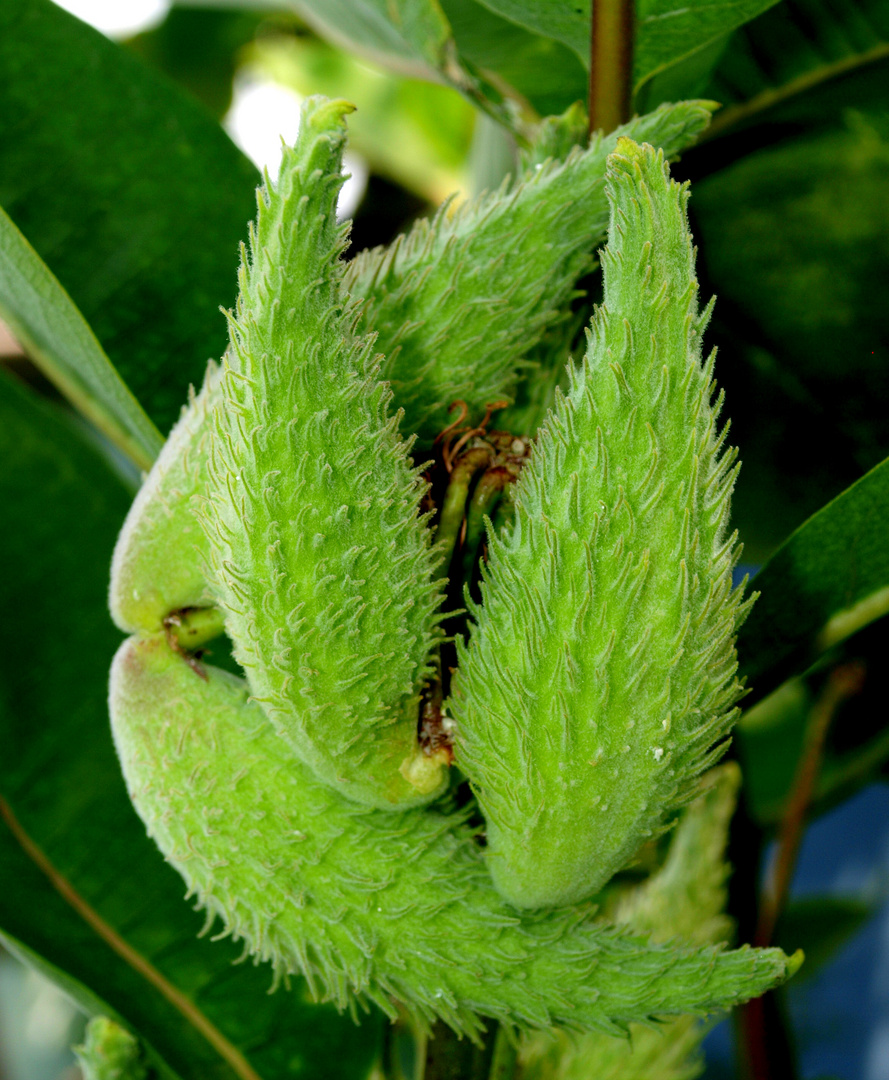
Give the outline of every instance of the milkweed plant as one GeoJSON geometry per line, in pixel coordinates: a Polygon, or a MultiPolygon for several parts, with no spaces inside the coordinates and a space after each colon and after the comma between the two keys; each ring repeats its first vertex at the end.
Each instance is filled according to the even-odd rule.
{"type": "MultiPolygon", "coordinates": [[[[729,512],[737,469],[706,331],[712,305],[699,298],[685,184],[671,180],[669,163],[708,126],[712,104],[699,100],[666,106],[560,153],[557,120],[543,126],[516,179],[455,209],[447,205],[389,245],[344,260],[349,227],[336,221],[349,103],[316,97],[305,101],[298,136],[274,181],[266,176],[242,253],[227,350],[189,401],[134,502],[114,552],[109,602],[115,623],[128,634],[110,669],[110,709],[114,740],[130,797],[147,830],[215,928],[273,969],[276,984],[303,977],[314,996],[360,1017],[373,1006],[422,1034],[447,1029],[484,1046],[494,1041],[503,1076],[665,1078],[693,1075],[703,1021],[784,982],[801,963],[776,949],[727,948],[724,846],[739,779],[735,763],[719,765],[739,709],[735,634],[756,597],[732,581],[740,550],[729,512]],[[573,300],[598,259],[603,292],[578,355],[569,355],[573,300]],[[228,635],[241,676],[213,666],[207,644],[228,635]]],[[[80,1055],[101,1076],[103,1044],[125,1059],[130,1049],[114,1025],[98,1030],[80,1055]]]]}

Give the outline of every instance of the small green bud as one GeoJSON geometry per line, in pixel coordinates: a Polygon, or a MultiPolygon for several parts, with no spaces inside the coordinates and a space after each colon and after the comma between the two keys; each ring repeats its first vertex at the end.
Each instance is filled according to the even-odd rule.
{"type": "Polygon", "coordinates": [[[520,916],[495,892],[465,814],[444,814],[428,808],[385,812],[358,805],[317,780],[273,731],[260,707],[249,700],[245,682],[208,666],[200,678],[160,635],[124,642],[111,671],[110,706],[115,743],[133,804],[166,857],[206,909],[257,957],[273,962],[277,974],[304,973],[312,989],[344,1008],[371,1001],[394,1017],[398,1001],[424,1026],[439,1017],[458,1031],[477,1037],[485,1015],[524,1029],[566,1024],[577,1030],[618,1031],[625,1022],[665,1015],[709,1012],[758,994],[784,979],[789,961],[779,950],[687,949],[646,944],[644,939],[594,921],[592,906],[520,916]]]}
{"type": "Polygon", "coordinates": [[[98,1016],[91,1019],[86,1028],[84,1043],[73,1048],[83,1074],[83,1080],[146,1080],[148,1073],[137,1039],[114,1021],[104,1016],[98,1016]]]}
{"type": "Polygon", "coordinates": [[[611,211],[608,246],[603,253],[604,302],[592,323],[586,357],[545,423],[515,492],[515,523],[502,537],[492,536],[482,601],[468,647],[461,647],[449,712],[458,720],[457,762],[471,780],[487,822],[488,866],[501,893],[519,907],[566,904],[595,894],[689,796],[697,777],[723,753],[740,691],[733,637],[747,609],[730,578],[740,552],[734,536],[726,536],[735,454],[723,451],[717,420],[722,399],[713,404],[713,357],[701,363],[701,336],[710,312],[698,313],[693,247],[686,220],[687,188],[671,181],[662,153],[622,137],[608,163],[607,190],[611,211]]]}
{"type": "Polygon", "coordinates": [[[254,694],[281,735],[321,779],[359,802],[385,807],[429,801],[446,786],[449,756],[426,754],[417,741],[421,691],[430,671],[429,656],[439,637],[441,585],[434,576],[438,559],[419,505],[425,488],[389,413],[390,391],[376,376],[370,342],[352,338],[353,317],[339,300],[346,230],[335,223],[348,103],[312,98],[304,104],[296,146],[285,151],[278,182],[259,191],[257,219],[240,269],[237,311],[229,317],[231,340],[213,413],[207,491],[200,518],[209,546],[213,593],[254,694]]]}

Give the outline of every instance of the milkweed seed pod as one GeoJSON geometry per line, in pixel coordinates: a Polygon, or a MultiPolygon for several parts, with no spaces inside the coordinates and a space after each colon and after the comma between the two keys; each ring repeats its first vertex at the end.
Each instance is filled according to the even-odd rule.
{"type": "Polygon", "coordinates": [[[548,161],[514,184],[470,202],[449,216],[445,205],[432,221],[423,221],[389,247],[362,252],[348,265],[346,291],[365,302],[360,328],[377,332],[377,348],[386,355],[380,374],[392,384],[396,402],[405,414],[402,428],[428,443],[448,422],[447,409],[454,400],[463,399],[474,409],[513,391],[522,362],[574,294],[577,280],[593,265],[591,250],[603,239],[609,218],[604,188],[605,162],[621,134],[662,147],[671,157],[692,143],[709,122],[713,103],[693,101],[663,106],[606,136],[594,135],[587,149],[573,151],[563,163],[548,161]]]}
{"type": "Polygon", "coordinates": [[[95,1016],[87,1025],[83,1044],[73,1048],[84,1080],[148,1080],[148,1070],[137,1039],[117,1023],[105,1016],[95,1016]]]}
{"type": "MultiPolygon", "coordinates": [[[[708,774],[709,787],[684,812],[663,867],[646,882],[630,891],[614,912],[614,920],[636,931],[651,932],[653,941],[681,940],[686,944],[715,944],[729,939],[732,921],[724,914],[728,868],[724,860],[729,825],[740,784],[740,770],[731,761],[708,774]]],[[[691,1080],[704,1070],[699,1046],[708,1027],[698,1019],[687,1015],[656,1027],[631,1025],[628,1038],[618,1038],[597,1032],[571,1037],[562,1032],[530,1035],[525,1041],[521,1053],[523,1080],[669,1080],[691,1080]]]]}
{"type": "Polygon", "coordinates": [[[204,570],[206,541],[191,507],[195,494],[202,489],[208,462],[209,444],[208,420],[219,385],[219,366],[210,364],[200,394],[190,400],[134,500],[116,544],[112,564],[109,604],[114,622],[125,632],[160,630],[166,617],[180,609],[202,607],[211,602],[204,570]]]}
{"type": "MultiPolygon", "coordinates": [[[[347,288],[365,303],[363,328],[379,334],[374,349],[389,353],[378,376],[391,380],[399,393],[395,404],[409,410],[400,428],[410,434],[424,425],[428,436],[446,423],[446,407],[461,396],[479,407],[513,389],[520,360],[534,367],[537,341],[560,318],[559,310],[570,298],[577,277],[591,265],[590,251],[603,238],[608,218],[603,177],[607,153],[615,144],[616,134],[606,139],[596,136],[590,149],[577,152],[563,167],[552,162],[514,189],[477,199],[450,221],[444,207],[431,224],[424,224],[390,246],[361,254],[346,269],[347,288]],[[517,264],[523,268],[514,281],[510,276],[517,264]],[[511,253],[508,267],[503,261],[503,251],[511,253]]],[[[195,496],[203,496],[207,446],[206,429],[216,377],[210,376],[174,430],[133,505],[116,548],[110,601],[113,618],[124,631],[155,630],[170,612],[207,603],[204,567],[209,551],[194,516],[195,496]]],[[[664,148],[670,156],[692,143],[709,121],[711,103],[690,102],[665,106],[621,128],[664,148]]],[[[573,107],[558,124],[545,124],[537,156],[566,156],[582,116],[573,107]]],[[[547,373],[553,386],[565,362],[547,373]]],[[[529,393],[543,395],[536,383],[529,393]]]]}
{"type": "Polygon", "coordinates": [[[735,536],[726,536],[735,454],[723,452],[717,419],[722,399],[711,405],[713,356],[701,363],[701,336],[710,312],[698,313],[693,249],[686,218],[687,188],[670,181],[662,153],[623,138],[609,159],[607,187],[611,208],[608,248],[603,253],[604,303],[593,320],[586,357],[542,428],[535,449],[516,487],[514,524],[503,537],[492,536],[486,578],[469,645],[461,648],[450,709],[458,722],[457,762],[470,778],[486,819],[490,870],[500,892],[517,906],[534,907],[572,902],[596,893],[688,797],[697,776],[722,755],[740,694],[733,637],[747,609],[730,579],[739,552],[735,536]]]}
{"type": "Polygon", "coordinates": [[[213,411],[207,498],[199,515],[209,544],[213,592],[255,696],[281,734],[322,779],[358,801],[387,807],[430,799],[448,782],[444,755],[427,756],[417,739],[420,692],[428,671],[427,659],[438,637],[440,586],[434,579],[436,557],[419,505],[424,488],[388,411],[390,392],[374,375],[370,342],[351,338],[352,317],[339,300],[345,232],[335,218],[348,103],[314,98],[304,103],[297,143],[285,152],[278,182],[259,191],[257,220],[240,271],[237,310],[230,318],[231,347],[223,363],[219,398],[213,411]]]}
{"type": "Polygon", "coordinates": [[[356,804],[317,780],[276,735],[242,680],[208,667],[202,680],[168,645],[163,634],[124,642],[112,665],[110,703],[114,737],[130,796],[151,835],[206,910],[258,957],[272,962],[279,976],[302,972],[315,992],[334,1000],[341,1009],[372,1001],[392,1017],[398,1000],[424,1025],[439,1017],[459,1032],[476,1036],[485,1015],[525,1029],[568,1023],[572,1028],[617,1031],[625,1022],[674,1013],[705,1012],[757,995],[791,974],[795,963],[777,949],[729,951],[650,946],[641,938],[592,921],[592,908],[564,909],[543,914],[517,915],[494,890],[471,830],[460,815],[446,815],[427,808],[385,812],[356,804]]]}

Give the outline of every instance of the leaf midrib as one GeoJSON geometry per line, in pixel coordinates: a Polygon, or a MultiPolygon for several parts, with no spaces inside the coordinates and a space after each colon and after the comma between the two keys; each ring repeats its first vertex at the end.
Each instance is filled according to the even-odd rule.
{"type": "Polygon", "coordinates": [[[18,820],[6,799],[0,796],[0,816],[21,848],[44,875],[59,895],[116,954],[135,971],[152,985],[213,1048],[241,1080],[262,1080],[243,1055],[219,1030],[194,1003],[164,977],[150,962],[119,935],[79,893],[55,866],[18,820]]]}

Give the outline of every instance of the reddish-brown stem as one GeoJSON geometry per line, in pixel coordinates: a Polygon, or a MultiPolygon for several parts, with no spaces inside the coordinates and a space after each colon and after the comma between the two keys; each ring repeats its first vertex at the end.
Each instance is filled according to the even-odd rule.
{"type": "MultiPolygon", "coordinates": [[[[860,691],[865,675],[863,663],[851,662],[833,670],[809,717],[804,746],[781,822],[775,855],[760,900],[757,927],[754,937],[754,946],[768,947],[772,942],[777,924],[787,900],[804,832],[806,819],[822,762],[826,738],[832,721],[843,702],[860,691]]],[[[751,1080],[780,1080],[786,1080],[782,1070],[775,1067],[769,1048],[769,1030],[776,1018],[770,1015],[776,1007],[773,995],[749,1001],[739,1012],[738,1019],[745,1059],[745,1075],[751,1080]]]]}
{"type": "Polygon", "coordinates": [[[590,133],[600,130],[610,132],[629,119],[631,107],[633,52],[633,41],[635,25],[634,0],[593,0],[591,34],[589,98],[589,117],[590,133]]]}

